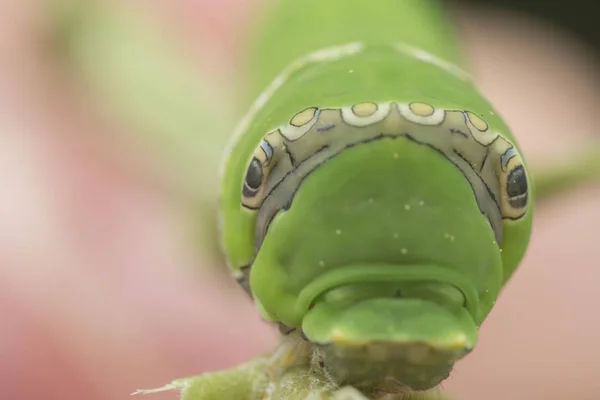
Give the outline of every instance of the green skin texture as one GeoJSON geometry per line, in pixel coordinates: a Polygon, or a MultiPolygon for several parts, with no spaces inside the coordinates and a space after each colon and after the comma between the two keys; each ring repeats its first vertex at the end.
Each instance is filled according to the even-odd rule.
{"type": "Polygon", "coordinates": [[[252,263],[249,280],[253,297],[264,319],[299,328],[322,351],[326,368],[336,381],[355,383],[362,380],[373,386],[387,374],[414,389],[429,389],[447,377],[455,362],[475,347],[478,328],[490,312],[502,288],[517,267],[525,253],[531,232],[533,199],[530,192],[527,211],[520,220],[502,219],[502,244],[495,242],[493,231],[477,205],[471,186],[457,167],[431,149],[402,138],[376,141],[349,148],[313,171],[299,186],[290,208],[277,213],[257,254],[255,250],[256,212],[241,206],[242,186],[252,155],[266,133],[286,124],[296,113],[310,107],[338,107],[367,102],[427,103],[438,109],[470,111],[484,118],[491,130],[499,133],[516,147],[510,130],[472,83],[435,65],[394,50],[391,45],[399,41],[427,51],[444,60],[460,65],[462,59],[442,11],[432,2],[383,0],[379,2],[302,0],[278,2],[256,40],[258,57],[251,63],[248,81],[257,83],[251,92],[254,96],[294,59],[313,51],[358,40],[367,45],[365,51],[339,59],[308,65],[296,71],[253,117],[247,129],[233,147],[226,166],[222,192],[222,231],[224,247],[230,266],[238,275],[241,268],[252,263]],[[425,344],[429,356],[409,356],[407,351],[425,344]],[[357,370],[367,361],[373,364],[369,371],[357,370]],[[383,348],[383,356],[376,356],[378,346],[383,348]]]}

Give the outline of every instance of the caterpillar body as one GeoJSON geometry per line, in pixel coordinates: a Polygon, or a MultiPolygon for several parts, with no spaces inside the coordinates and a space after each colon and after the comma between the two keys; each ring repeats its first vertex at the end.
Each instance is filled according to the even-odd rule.
{"type": "Polygon", "coordinates": [[[253,98],[238,126],[224,160],[221,200],[221,232],[224,251],[234,276],[254,300],[263,318],[283,326],[282,332],[299,331],[321,357],[324,368],[339,384],[369,385],[390,379],[417,391],[432,388],[448,377],[455,363],[476,347],[479,328],[495,304],[500,292],[524,256],[530,237],[533,211],[527,167],[516,142],[504,120],[478,90],[466,68],[450,18],[438,2],[419,0],[293,0],[278,0],[271,7],[249,49],[249,97],[253,98]]]}

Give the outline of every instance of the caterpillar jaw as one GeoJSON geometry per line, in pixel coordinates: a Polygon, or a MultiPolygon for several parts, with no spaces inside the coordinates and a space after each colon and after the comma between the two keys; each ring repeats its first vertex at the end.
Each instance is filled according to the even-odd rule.
{"type": "MultiPolygon", "coordinates": [[[[300,319],[299,323],[287,322],[291,326],[300,327],[304,337],[318,349],[323,358],[323,365],[334,380],[341,384],[376,386],[390,380],[412,390],[425,390],[435,387],[448,376],[455,363],[471,351],[477,342],[479,319],[479,306],[477,292],[470,282],[459,274],[442,266],[429,264],[399,265],[364,264],[340,267],[322,275],[310,282],[298,296],[287,299],[280,297],[281,301],[292,301],[300,319]]],[[[260,313],[275,321],[281,321],[279,315],[269,315],[259,302],[260,313]]]]}
{"type": "Polygon", "coordinates": [[[448,376],[455,363],[473,349],[477,340],[477,325],[469,313],[462,305],[464,299],[456,288],[448,284],[435,282],[408,282],[400,286],[399,296],[390,297],[386,290],[391,284],[386,282],[379,289],[376,284],[362,291],[361,297],[367,292],[372,296],[348,301],[347,292],[361,292],[360,285],[335,289],[321,297],[304,318],[302,326],[305,337],[318,348],[323,360],[324,367],[335,381],[341,384],[349,384],[359,387],[363,385],[370,387],[383,385],[388,380],[412,390],[426,390],[435,387],[448,376]],[[347,291],[341,295],[335,291],[347,291]]]}

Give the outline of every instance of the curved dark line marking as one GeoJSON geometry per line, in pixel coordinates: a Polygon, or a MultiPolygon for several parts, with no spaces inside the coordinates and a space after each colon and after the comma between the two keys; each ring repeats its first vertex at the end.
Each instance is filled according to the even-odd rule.
{"type": "MultiPolygon", "coordinates": [[[[315,155],[319,153],[330,146],[326,145],[318,150],[305,160],[298,164],[297,163],[295,158],[289,150],[287,146],[286,147],[284,143],[284,149],[285,153],[289,156],[291,164],[294,168],[284,175],[280,181],[275,185],[271,189],[263,198],[260,202],[257,207],[250,207],[246,205],[241,202],[242,207],[251,210],[259,210],[264,202],[271,194],[285,179],[287,177],[291,174],[306,161],[315,155]]],[[[287,140],[283,134],[280,135],[287,140]]]]}
{"type": "MultiPolygon", "coordinates": [[[[284,175],[280,181],[276,183],[262,200],[261,205],[271,195],[273,191],[281,185],[289,175],[293,174],[301,165],[330,147],[329,145],[325,145],[316,151],[309,157],[304,160],[300,163],[294,168],[284,175]]],[[[271,216],[265,227],[265,232],[263,238],[266,237],[267,233],[272,221],[280,210],[288,210],[291,205],[291,199],[289,202],[271,216]]],[[[319,167],[324,163],[319,163],[306,176],[301,179],[298,185],[291,194],[292,201],[297,191],[306,177],[313,171],[319,167]]],[[[255,244],[256,252],[258,249],[255,244]]],[[[335,153],[336,155],[340,153],[335,153]]],[[[262,239],[261,242],[262,245],[262,239]]]]}
{"type": "Polygon", "coordinates": [[[449,131],[452,134],[458,134],[468,139],[470,139],[469,138],[468,134],[457,128],[450,128],[449,131]]]}
{"type": "MultiPolygon", "coordinates": [[[[313,153],[313,154],[301,162],[294,168],[284,175],[284,177],[275,185],[273,187],[265,197],[265,199],[269,197],[275,189],[279,187],[285,180],[288,176],[292,174],[305,163],[330,147],[329,145],[324,145],[313,153]]],[[[298,186],[292,193],[292,197],[294,197],[304,178],[303,178],[298,186]]],[[[319,167],[323,163],[318,163],[314,169],[309,172],[309,173],[313,171],[319,167]]],[[[338,154],[340,153],[336,153],[336,155],[338,154]]]]}
{"type": "MultiPolygon", "coordinates": [[[[292,166],[296,166],[296,160],[295,158],[288,148],[284,142],[284,149],[285,153],[289,156],[292,166]]],[[[264,197],[266,198],[268,195],[264,197]]],[[[287,174],[286,175],[287,177],[287,174]]],[[[270,195],[270,192],[269,193],[270,195]]]]}
{"type": "MultiPolygon", "coordinates": [[[[465,158],[462,154],[454,149],[453,148],[453,152],[464,161],[468,163],[471,168],[482,182],[486,188],[486,189],[492,198],[499,209],[500,209],[500,207],[496,197],[489,187],[485,181],[480,175],[470,161],[465,158]]],[[[486,159],[487,157],[487,152],[486,154],[486,159]]]]}
{"type": "Polygon", "coordinates": [[[485,146],[486,150],[486,152],[481,164],[479,171],[479,173],[482,173],[486,163],[487,162],[490,150],[488,146],[485,146]]]}
{"type": "Polygon", "coordinates": [[[516,221],[520,220],[526,216],[529,212],[529,207],[527,207],[527,209],[524,213],[517,217],[512,217],[506,216],[508,217],[503,217],[503,219],[514,221],[516,221]]]}
{"type": "MultiPolygon", "coordinates": [[[[302,185],[305,179],[327,162],[339,155],[346,150],[356,146],[379,140],[386,137],[385,133],[380,135],[373,137],[367,139],[359,142],[351,143],[344,147],[339,151],[335,153],[328,157],[318,164],[312,169],[300,180],[298,185],[293,192],[291,197],[287,204],[281,210],[289,210],[293,202],[295,195],[298,190],[302,185]]],[[[326,145],[313,154],[314,155],[318,154],[330,146],[326,145]]],[[[299,166],[313,157],[312,156],[303,161],[299,166]]],[[[389,138],[398,138],[402,136],[389,136],[389,138]]],[[[276,212],[274,215],[278,214],[276,212]]],[[[270,224],[270,222],[273,218],[268,223],[270,224]]]]}
{"type": "MultiPolygon", "coordinates": [[[[442,151],[434,146],[429,144],[420,142],[411,136],[410,134],[406,133],[405,136],[410,140],[418,144],[426,146],[440,154],[444,158],[458,169],[460,173],[464,176],[462,169],[442,151]]],[[[477,201],[477,193],[475,189],[467,177],[465,175],[465,178],[469,184],[472,190],[477,203],[481,213],[488,221],[490,225],[490,228],[494,231],[492,223],[490,218],[488,214],[482,209],[477,201]]],[[[486,189],[491,196],[494,203],[498,209],[501,216],[502,214],[496,199],[491,192],[489,188],[481,176],[474,171],[476,175],[484,185],[486,189]]],[[[468,161],[465,160],[469,165],[468,161]]]]}
{"type": "MultiPolygon", "coordinates": [[[[396,135],[383,134],[359,142],[351,143],[318,164],[301,179],[298,185],[291,195],[291,200],[281,209],[286,210],[290,208],[297,191],[307,177],[327,161],[335,157],[347,149],[357,145],[367,143],[385,138],[396,139],[401,137],[405,137],[418,144],[423,145],[435,150],[462,172],[459,166],[451,160],[439,149],[429,144],[420,142],[407,133],[396,135]]],[[[486,146],[487,152],[478,172],[471,163],[455,150],[453,151],[470,166],[484,186],[500,212],[501,219],[506,219],[517,220],[522,218],[528,211],[518,218],[505,217],[502,213],[498,200],[486,182],[480,175],[483,170],[484,165],[488,158],[489,152],[489,148],[501,137],[505,139],[503,135],[499,134],[486,146]]],[[[248,207],[242,204],[243,207],[252,210],[259,210],[264,202],[272,193],[288,176],[296,171],[302,164],[329,147],[329,145],[325,145],[318,150],[309,157],[297,164],[286,146],[285,151],[290,157],[291,163],[296,166],[283,176],[281,180],[266,194],[258,207],[248,207]]],[[[396,105],[397,110],[402,118],[413,124],[421,126],[421,124],[415,123],[403,116],[398,107],[398,102],[391,101],[384,103],[390,106],[388,112],[381,120],[361,127],[366,127],[379,123],[390,115],[393,105],[396,105]]],[[[310,108],[316,108],[317,110],[314,118],[318,119],[322,111],[333,110],[337,110],[340,118],[347,126],[355,127],[344,120],[342,113],[342,107],[328,108],[306,107],[303,111],[310,108]]],[[[468,139],[469,135],[459,129],[449,128],[450,133],[457,134],[464,136],[468,139]]],[[[444,109],[444,114],[451,112],[461,112],[467,123],[467,116],[465,110],[444,109]]],[[[279,211],[276,211],[268,222],[265,228],[265,237],[272,221],[279,211]]],[[[294,140],[290,140],[280,132],[282,137],[290,142],[295,142],[304,136],[304,135],[294,140]]],[[[477,197],[475,190],[470,183],[476,199],[477,197]]],[[[381,103],[375,103],[378,111],[381,103]]],[[[440,125],[445,121],[445,117],[439,124],[433,125],[436,126],[440,125]]],[[[332,129],[335,125],[330,127],[326,127],[327,130],[332,129]]],[[[496,170],[494,174],[499,180],[496,170]]],[[[508,143],[513,147],[515,146],[510,142],[508,143]]],[[[480,213],[485,214],[480,208],[480,213]]],[[[317,128],[318,131],[325,128],[317,128]]],[[[352,112],[352,105],[350,109],[352,112]]]]}
{"type": "MultiPolygon", "coordinates": [[[[506,140],[506,137],[501,134],[499,134],[487,145],[485,145],[483,146],[488,148],[492,146],[495,142],[501,138],[505,140],[506,140]]],[[[513,145],[510,141],[509,143],[512,145],[513,145]]],[[[507,141],[508,143],[508,140],[507,141]]]]}
{"type": "MultiPolygon", "coordinates": [[[[392,135],[382,133],[378,135],[362,141],[351,143],[325,159],[308,172],[299,182],[296,188],[291,194],[289,202],[283,207],[274,213],[265,226],[265,232],[260,241],[260,245],[254,247],[257,253],[267,234],[272,221],[282,210],[287,211],[291,206],[295,197],[296,193],[303,183],[313,172],[317,170],[328,161],[334,158],[346,150],[359,145],[365,144],[383,139],[390,139],[395,140],[401,138],[405,138],[413,142],[427,147],[432,149],[438,153],[458,169],[460,173],[464,175],[460,167],[453,161],[441,150],[430,144],[421,142],[417,140],[408,133],[397,135],[392,135]]],[[[484,185],[501,214],[502,215],[500,208],[495,197],[488,186],[478,173],[474,171],[476,175],[484,185]]],[[[330,146],[324,146],[308,158],[298,165],[298,167],[286,174],[286,177],[293,172],[305,162],[324,150],[330,146]]],[[[473,192],[475,199],[479,198],[478,197],[475,189],[465,175],[466,179],[473,192]]],[[[479,207],[480,213],[490,221],[486,213],[479,207]]],[[[269,194],[285,179],[285,176],[271,191],[269,194]]],[[[269,196],[267,195],[265,199],[269,196]]]]}
{"type": "Polygon", "coordinates": [[[468,163],[471,168],[478,178],[481,180],[487,191],[490,195],[492,199],[500,211],[500,215],[502,215],[501,209],[496,197],[489,187],[485,181],[479,174],[476,169],[471,163],[470,161],[465,158],[462,154],[454,149],[453,148],[453,152],[460,158],[467,163],[468,163]]]}
{"type": "Polygon", "coordinates": [[[455,149],[453,149],[453,153],[457,155],[460,158],[467,163],[468,163],[471,168],[471,169],[475,170],[475,166],[461,153],[455,149]]]}

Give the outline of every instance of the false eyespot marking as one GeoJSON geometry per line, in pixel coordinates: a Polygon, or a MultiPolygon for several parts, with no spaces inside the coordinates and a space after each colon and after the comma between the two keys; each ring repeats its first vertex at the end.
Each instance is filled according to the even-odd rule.
{"type": "Polygon", "coordinates": [[[255,209],[259,207],[262,201],[265,180],[268,179],[270,171],[273,167],[274,149],[271,143],[263,138],[255,151],[245,174],[242,190],[242,204],[248,208],[255,209]]]}
{"type": "Polygon", "coordinates": [[[466,111],[464,114],[465,116],[465,121],[474,139],[481,144],[485,146],[489,145],[496,140],[500,133],[495,133],[491,132],[487,123],[487,122],[477,115],[470,111],[466,111]]]}
{"type": "Polygon", "coordinates": [[[341,108],[341,113],[343,121],[349,125],[358,127],[362,127],[374,124],[382,121],[388,116],[390,109],[390,103],[381,103],[377,104],[375,103],[368,102],[356,104],[350,107],[345,107],[341,108]]]}
{"type": "Polygon", "coordinates": [[[287,139],[291,141],[295,141],[307,133],[317,121],[319,113],[318,108],[314,107],[307,108],[294,115],[288,124],[280,129],[282,135],[287,139]]]}
{"type": "Polygon", "coordinates": [[[515,220],[524,216],[526,212],[529,199],[529,187],[527,176],[521,156],[514,146],[503,138],[493,145],[501,155],[497,168],[502,190],[500,198],[500,205],[502,210],[502,214],[507,218],[515,220]]]}
{"type": "Polygon", "coordinates": [[[437,109],[430,105],[425,103],[414,102],[409,104],[398,104],[398,109],[401,115],[408,120],[414,123],[422,125],[439,125],[444,121],[445,115],[445,110],[441,108],[437,109]]]}
{"type": "Polygon", "coordinates": [[[526,206],[528,194],[527,189],[527,183],[525,175],[524,165],[520,164],[511,169],[506,179],[506,188],[508,196],[508,201],[513,209],[522,209],[526,206]]]}

